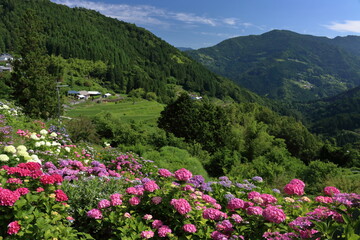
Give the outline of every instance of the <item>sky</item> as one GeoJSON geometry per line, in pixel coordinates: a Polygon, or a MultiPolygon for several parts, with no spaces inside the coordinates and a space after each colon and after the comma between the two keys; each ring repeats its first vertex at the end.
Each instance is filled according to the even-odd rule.
{"type": "Polygon", "coordinates": [[[195,49],[213,46],[224,40],[238,36],[257,35],[276,29],[289,30],[302,34],[307,34],[332,38],[337,36],[360,35],[360,0],[50,0],[53,2],[71,7],[82,7],[95,10],[107,16],[131,23],[144,28],[176,47],[187,47],[195,49]]]}

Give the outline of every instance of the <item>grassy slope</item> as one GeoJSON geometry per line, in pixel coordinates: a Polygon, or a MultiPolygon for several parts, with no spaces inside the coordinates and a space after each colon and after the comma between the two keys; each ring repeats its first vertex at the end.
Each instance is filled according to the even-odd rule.
{"type": "Polygon", "coordinates": [[[133,121],[138,122],[142,121],[152,125],[155,124],[160,114],[164,107],[164,105],[154,101],[140,100],[136,100],[135,104],[131,101],[125,101],[118,103],[108,102],[110,103],[96,103],[88,102],[73,106],[72,109],[68,110],[65,114],[65,116],[70,117],[76,117],[81,115],[86,116],[93,116],[101,112],[108,112],[112,113],[114,117],[119,117],[122,121],[127,122],[133,121]]]}

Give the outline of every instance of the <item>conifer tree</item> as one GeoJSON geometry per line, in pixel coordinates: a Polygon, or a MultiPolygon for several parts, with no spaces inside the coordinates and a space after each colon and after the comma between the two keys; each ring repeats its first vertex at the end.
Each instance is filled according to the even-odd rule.
{"type": "Polygon", "coordinates": [[[56,82],[47,71],[47,67],[49,63],[49,58],[45,53],[45,48],[43,35],[41,34],[42,30],[39,20],[36,17],[33,10],[27,10],[22,18],[23,26],[20,30],[21,36],[19,40],[20,46],[20,52],[21,58],[16,59],[14,62],[14,71],[12,74],[13,90],[14,88],[13,96],[16,102],[23,107],[24,113],[32,117],[46,119],[56,116],[58,111],[57,106],[56,82]]]}

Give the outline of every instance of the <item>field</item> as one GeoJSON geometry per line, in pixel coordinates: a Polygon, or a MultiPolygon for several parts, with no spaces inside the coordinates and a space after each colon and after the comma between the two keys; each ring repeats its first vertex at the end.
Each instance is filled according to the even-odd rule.
{"type": "Polygon", "coordinates": [[[110,112],[115,117],[119,118],[123,121],[128,122],[134,121],[135,122],[145,122],[149,124],[155,124],[157,119],[160,115],[160,112],[164,109],[164,105],[154,101],[139,100],[135,102],[129,101],[124,101],[117,103],[112,102],[106,103],[98,103],[88,102],[74,105],[69,109],[65,112],[65,116],[73,118],[79,116],[93,116],[99,113],[104,112],[110,112]]]}

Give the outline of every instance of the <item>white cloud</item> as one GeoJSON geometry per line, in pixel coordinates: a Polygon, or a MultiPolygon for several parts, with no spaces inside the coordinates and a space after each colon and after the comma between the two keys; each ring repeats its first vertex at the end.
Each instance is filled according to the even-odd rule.
{"type": "Polygon", "coordinates": [[[344,32],[349,32],[360,33],[360,21],[348,20],[347,20],[342,23],[336,22],[334,22],[330,25],[325,25],[327,28],[335,31],[344,32]]]}
{"type": "MultiPolygon", "coordinates": [[[[197,25],[207,25],[213,27],[228,25],[233,26],[237,25],[246,27],[243,22],[238,24],[239,21],[235,18],[218,18],[220,19],[199,16],[192,13],[174,12],[148,5],[111,4],[100,2],[96,2],[84,0],[52,0],[53,2],[71,7],[80,7],[95,10],[107,16],[128,22],[146,26],[155,25],[159,25],[167,27],[177,22],[183,23],[182,27],[193,27],[197,25]]],[[[249,23],[244,23],[247,24],[252,25],[249,23]]]]}

